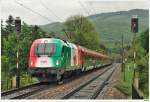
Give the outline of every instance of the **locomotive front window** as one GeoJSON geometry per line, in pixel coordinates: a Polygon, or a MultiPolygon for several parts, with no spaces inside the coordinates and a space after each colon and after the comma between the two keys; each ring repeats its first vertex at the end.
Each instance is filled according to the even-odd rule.
{"type": "Polygon", "coordinates": [[[37,44],[35,47],[35,54],[38,55],[44,55],[44,50],[45,44],[40,43],[42,44],[37,44]]]}
{"type": "Polygon", "coordinates": [[[45,54],[50,56],[55,54],[56,52],[56,45],[54,44],[49,43],[45,44],[45,54]]]}
{"type": "Polygon", "coordinates": [[[56,45],[51,43],[40,43],[42,44],[37,44],[35,47],[35,54],[38,55],[46,55],[50,56],[55,54],[56,52],[56,45]]]}

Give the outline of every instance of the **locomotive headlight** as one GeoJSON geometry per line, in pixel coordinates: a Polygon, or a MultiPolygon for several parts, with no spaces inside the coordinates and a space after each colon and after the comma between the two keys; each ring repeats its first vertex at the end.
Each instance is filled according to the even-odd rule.
{"type": "Polygon", "coordinates": [[[30,64],[32,67],[33,63],[32,60],[30,64]]]}
{"type": "Polygon", "coordinates": [[[59,65],[59,60],[56,60],[56,65],[59,65]]]}

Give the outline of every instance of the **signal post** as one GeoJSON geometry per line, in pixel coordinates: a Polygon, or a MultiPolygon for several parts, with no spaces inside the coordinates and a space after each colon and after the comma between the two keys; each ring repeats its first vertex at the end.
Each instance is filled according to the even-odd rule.
{"type": "Polygon", "coordinates": [[[138,31],[138,16],[137,15],[133,15],[131,19],[131,30],[133,33],[133,63],[134,61],[133,68],[134,68],[133,71],[133,84],[136,85],[134,86],[138,88],[138,78],[135,77],[137,77],[136,74],[136,57],[137,53],[135,45],[136,41],[135,43],[136,38],[136,34],[138,31]]]}
{"type": "Polygon", "coordinates": [[[135,76],[136,61],[136,51],[135,44],[136,34],[138,31],[138,20],[137,15],[134,15],[131,20],[131,29],[134,35],[133,36],[133,45],[134,49],[133,47],[134,52],[133,54],[134,60],[134,78],[135,76]]]}
{"type": "MultiPolygon", "coordinates": [[[[20,78],[19,65],[19,46],[17,45],[17,52],[16,57],[17,55],[16,62],[17,73],[16,78],[16,88],[19,88],[20,86],[20,78]]],[[[18,17],[16,17],[15,22],[15,29],[17,37],[17,44],[20,44],[19,43],[19,38],[21,31],[21,19],[18,17]]]]}

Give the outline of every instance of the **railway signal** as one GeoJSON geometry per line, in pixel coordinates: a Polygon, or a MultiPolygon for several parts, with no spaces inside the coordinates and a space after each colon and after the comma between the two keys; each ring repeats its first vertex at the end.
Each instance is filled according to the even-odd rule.
{"type": "Polygon", "coordinates": [[[133,36],[133,51],[134,49],[133,55],[134,65],[134,69],[133,72],[134,70],[133,77],[133,81],[134,83],[135,76],[136,62],[136,54],[137,56],[135,45],[136,34],[138,31],[138,16],[137,15],[133,15],[131,19],[131,31],[132,31],[134,35],[133,36]]]}
{"type": "MultiPolygon", "coordinates": [[[[17,47],[17,58],[16,62],[17,70],[16,83],[16,87],[19,88],[20,86],[20,77],[19,73],[20,75],[19,70],[19,47],[17,47]]],[[[15,28],[17,36],[17,45],[19,42],[19,35],[21,31],[21,19],[18,17],[16,17],[15,22],[15,28]]]]}
{"type": "Polygon", "coordinates": [[[138,19],[137,15],[134,15],[131,20],[131,30],[133,33],[137,33],[138,31],[138,19]]]}
{"type": "Polygon", "coordinates": [[[18,17],[16,17],[15,22],[15,29],[17,34],[19,34],[21,31],[21,19],[18,17]]]}

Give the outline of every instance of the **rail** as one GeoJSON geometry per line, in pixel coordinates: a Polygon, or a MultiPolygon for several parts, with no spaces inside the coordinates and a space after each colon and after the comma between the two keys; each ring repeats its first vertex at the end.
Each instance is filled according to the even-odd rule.
{"type": "Polygon", "coordinates": [[[107,82],[107,81],[111,76],[114,71],[115,70],[113,66],[109,68],[108,68],[104,71],[96,76],[92,79],[83,84],[70,92],[62,97],[61,99],[77,99],[75,98],[80,99],[95,99],[99,94],[107,82]]]}
{"type": "Polygon", "coordinates": [[[41,90],[45,88],[45,84],[46,86],[47,84],[43,82],[39,82],[41,83],[37,83],[30,85],[24,87],[18,88],[4,92],[1,93],[1,98],[4,99],[19,99],[30,95],[41,90]]]}

